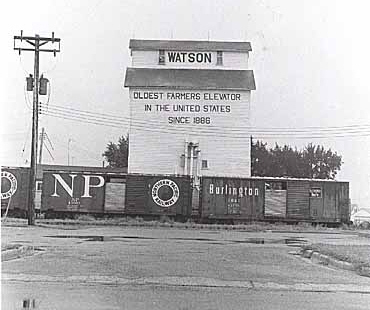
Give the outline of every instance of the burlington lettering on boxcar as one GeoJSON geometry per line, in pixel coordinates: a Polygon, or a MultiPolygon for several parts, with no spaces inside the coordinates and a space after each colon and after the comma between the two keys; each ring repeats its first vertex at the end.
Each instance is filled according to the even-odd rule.
{"type": "Polygon", "coordinates": [[[241,197],[246,196],[258,196],[259,194],[259,190],[258,188],[246,187],[236,187],[230,186],[226,184],[225,186],[215,186],[211,183],[209,186],[209,194],[224,195],[232,195],[241,197]]]}

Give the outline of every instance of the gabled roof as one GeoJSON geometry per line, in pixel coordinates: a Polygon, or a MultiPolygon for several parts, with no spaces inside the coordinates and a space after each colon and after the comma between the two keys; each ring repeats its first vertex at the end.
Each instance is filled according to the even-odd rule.
{"type": "Polygon", "coordinates": [[[129,48],[133,50],[170,50],[193,51],[225,51],[244,52],[248,52],[252,50],[250,42],[238,42],[216,41],[191,41],[169,40],[143,40],[131,39],[129,44],[129,48]]]}
{"type": "Polygon", "coordinates": [[[206,89],[218,90],[222,89],[229,90],[254,90],[256,89],[254,77],[252,70],[226,70],[204,69],[161,69],[139,68],[127,68],[124,86],[127,87],[144,87],[167,88],[167,87],[183,89],[195,89],[208,90],[206,89]]]}

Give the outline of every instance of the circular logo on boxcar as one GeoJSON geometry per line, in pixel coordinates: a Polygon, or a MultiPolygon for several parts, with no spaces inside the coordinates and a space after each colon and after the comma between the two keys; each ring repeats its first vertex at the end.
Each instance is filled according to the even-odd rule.
{"type": "Polygon", "coordinates": [[[175,204],[177,201],[179,197],[179,193],[180,193],[178,185],[173,181],[169,179],[161,179],[154,184],[151,192],[153,201],[158,205],[162,207],[169,207],[175,204]]]}
{"type": "Polygon", "coordinates": [[[3,199],[7,199],[9,198],[16,192],[17,188],[17,180],[15,176],[11,173],[7,171],[2,171],[1,174],[1,190],[4,190],[4,192],[1,191],[1,198],[3,199]]]}

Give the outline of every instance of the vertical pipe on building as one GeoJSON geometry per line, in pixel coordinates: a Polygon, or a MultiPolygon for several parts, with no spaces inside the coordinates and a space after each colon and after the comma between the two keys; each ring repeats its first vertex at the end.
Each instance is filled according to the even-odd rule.
{"type": "Polygon", "coordinates": [[[201,150],[198,149],[197,152],[197,176],[200,177],[201,175],[201,150]]]}
{"type": "Polygon", "coordinates": [[[189,142],[185,141],[184,157],[184,175],[188,175],[187,167],[188,151],[188,143],[189,142]]]}
{"type": "Polygon", "coordinates": [[[189,166],[190,170],[190,175],[192,178],[193,174],[193,168],[194,152],[194,147],[193,143],[190,143],[190,168],[189,166]]]}

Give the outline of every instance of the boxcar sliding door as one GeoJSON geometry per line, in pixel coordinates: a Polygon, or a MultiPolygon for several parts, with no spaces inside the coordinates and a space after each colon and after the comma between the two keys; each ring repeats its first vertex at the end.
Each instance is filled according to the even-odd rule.
{"type": "Polygon", "coordinates": [[[105,190],[105,201],[104,208],[105,212],[114,213],[123,213],[125,209],[126,182],[126,178],[112,178],[106,183],[105,190]]]}
{"type": "Polygon", "coordinates": [[[287,182],[278,182],[265,182],[265,210],[264,215],[267,217],[275,217],[284,218],[286,217],[287,195],[287,182]]]}

